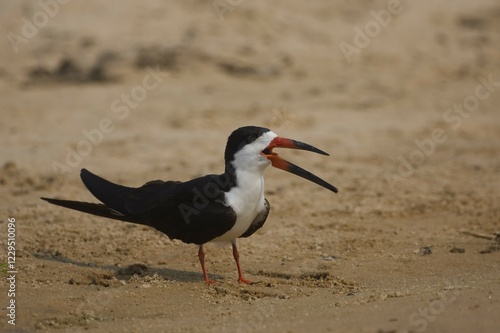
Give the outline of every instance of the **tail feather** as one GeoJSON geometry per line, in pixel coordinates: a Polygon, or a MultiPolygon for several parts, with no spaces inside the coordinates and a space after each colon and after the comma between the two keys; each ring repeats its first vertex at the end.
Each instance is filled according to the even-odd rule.
{"type": "Polygon", "coordinates": [[[83,182],[90,192],[98,199],[108,207],[116,211],[120,212],[127,213],[128,211],[125,206],[125,202],[124,198],[129,194],[132,188],[112,183],[92,173],[85,169],[81,169],[81,175],[80,175],[83,182]]]}
{"type": "Polygon", "coordinates": [[[52,204],[79,211],[103,217],[134,223],[139,223],[135,219],[129,216],[126,216],[119,212],[103,204],[90,203],[77,201],[68,200],[64,200],[49,198],[42,197],[42,199],[52,204]]]}

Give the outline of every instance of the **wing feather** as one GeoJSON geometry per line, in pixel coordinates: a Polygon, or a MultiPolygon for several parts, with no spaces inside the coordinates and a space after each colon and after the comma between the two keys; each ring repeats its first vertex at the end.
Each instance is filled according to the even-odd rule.
{"type": "Polygon", "coordinates": [[[93,174],[82,168],[81,175],[82,180],[91,193],[104,204],[97,204],[65,200],[42,198],[50,203],[99,216],[150,226],[164,233],[171,239],[178,239],[187,243],[203,244],[223,234],[234,226],[237,218],[236,214],[232,208],[225,205],[225,194],[223,187],[222,175],[211,175],[199,178],[186,182],[154,180],[149,182],[138,188],[133,188],[115,184],[93,174]]]}

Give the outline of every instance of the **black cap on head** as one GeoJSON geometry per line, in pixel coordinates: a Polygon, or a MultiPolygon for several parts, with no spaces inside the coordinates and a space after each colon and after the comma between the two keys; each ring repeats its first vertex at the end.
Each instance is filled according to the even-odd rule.
{"type": "Polygon", "coordinates": [[[234,155],[242,148],[246,145],[253,142],[265,133],[271,131],[267,128],[255,126],[245,126],[237,129],[232,132],[228,139],[225,151],[225,159],[226,165],[230,162],[234,160],[234,155]]]}

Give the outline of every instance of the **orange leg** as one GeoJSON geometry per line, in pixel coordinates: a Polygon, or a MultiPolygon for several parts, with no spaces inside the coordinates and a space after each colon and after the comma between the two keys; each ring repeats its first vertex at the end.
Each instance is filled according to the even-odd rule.
{"type": "Polygon", "coordinates": [[[208,284],[215,284],[216,282],[217,281],[210,280],[207,273],[205,265],[205,255],[203,249],[203,245],[199,245],[199,249],[198,254],[199,259],[202,269],[205,281],[208,284]]]}
{"type": "Polygon", "coordinates": [[[243,274],[239,261],[239,253],[236,246],[236,242],[234,241],[232,242],[233,256],[236,262],[238,273],[238,282],[246,284],[251,284],[254,283],[244,278],[243,274]]]}

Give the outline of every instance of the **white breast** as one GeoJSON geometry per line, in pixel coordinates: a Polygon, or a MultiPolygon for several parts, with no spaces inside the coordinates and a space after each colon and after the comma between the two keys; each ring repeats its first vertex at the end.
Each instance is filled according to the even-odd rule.
{"type": "Polygon", "coordinates": [[[255,141],[246,145],[237,152],[234,156],[234,160],[231,162],[234,168],[236,177],[236,186],[225,194],[226,204],[234,209],[237,215],[237,219],[235,225],[227,232],[212,241],[231,241],[241,236],[249,227],[257,215],[265,209],[264,186],[264,181],[263,172],[271,163],[267,158],[261,155],[261,151],[278,135],[270,131],[265,133],[255,141]]]}
{"type": "Polygon", "coordinates": [[[260,212],[265,209],[264,188],[264,179],[262,174],[257,177],[243,173],[243,174],[238,175],[238,186],[234,187],[225,195],[226,203],[228,205],[236,212],[237,218],[235,225],[231,229],[221,236],[212,241],[230,241],[234,240],[243,234],[248,229],[252,222],[259,213],[260,212]]]}

